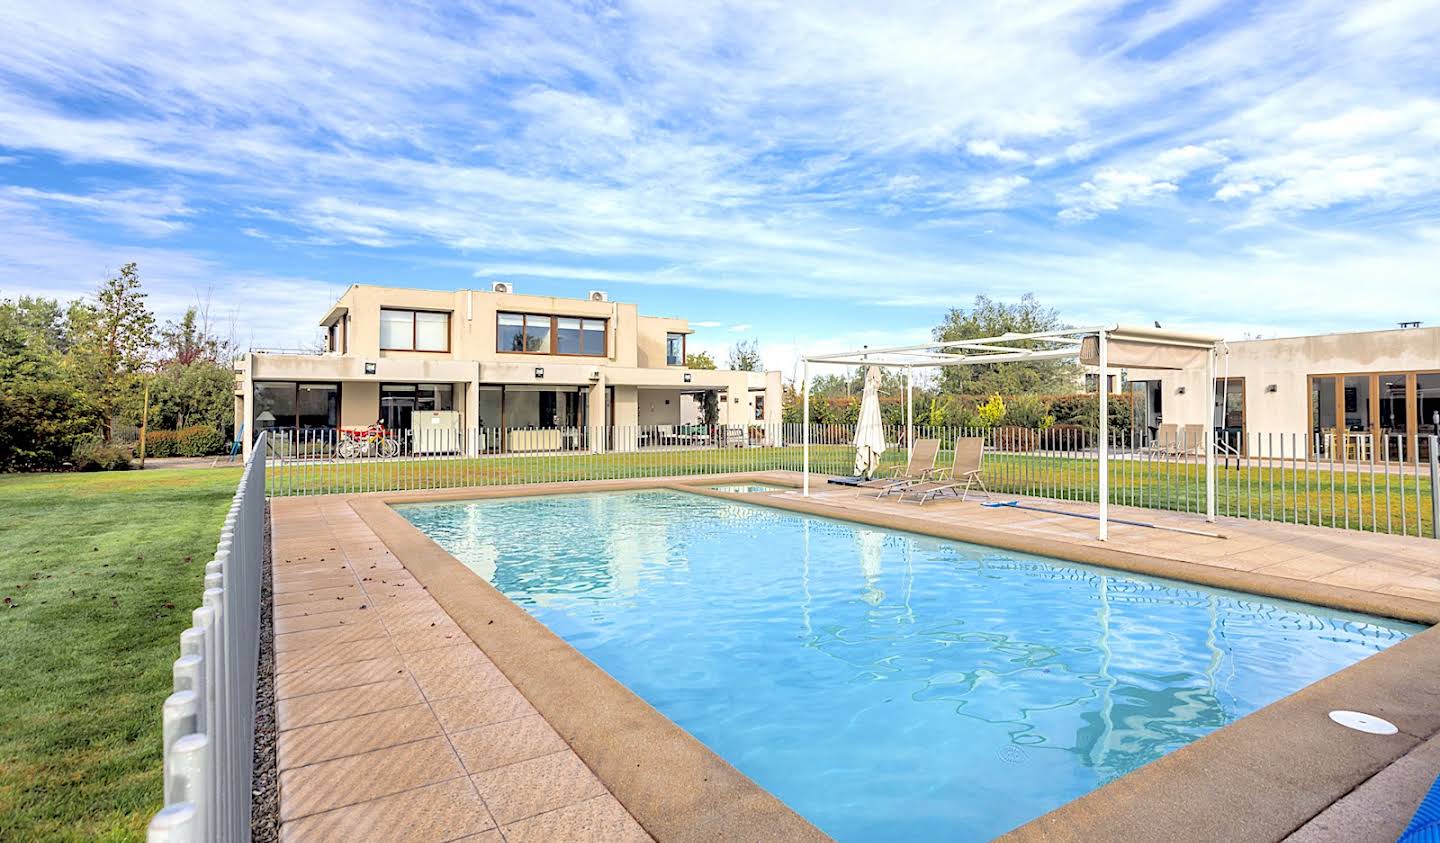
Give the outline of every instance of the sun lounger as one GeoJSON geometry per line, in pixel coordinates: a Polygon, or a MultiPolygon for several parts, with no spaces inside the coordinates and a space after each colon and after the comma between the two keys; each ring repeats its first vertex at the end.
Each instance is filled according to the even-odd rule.
{"type": "Polygon", "coordinates": [[[862,490],[860,494],[870,493],[877,498],[886,496],[896,489],[908,484],[925,480],[936,471],[934,463],[939,451],[940,443],[938,439],[917,439],[911,451],[910,458],[906,466],[896,469],[890,477],[862,481],[854,484],[862,490]]]}
{"type": "Polygon", "coordinates": [[[923,504],[940,496],[959,493],[960,499],[964,500],[971,488],[978,485],[988,499],[989,493],[982,480],[983,440],[978,437],[961,437],[955,441],[953,465],[935,479],[910,483],[896,490],[901,501],[909,501],[923,504]]]}

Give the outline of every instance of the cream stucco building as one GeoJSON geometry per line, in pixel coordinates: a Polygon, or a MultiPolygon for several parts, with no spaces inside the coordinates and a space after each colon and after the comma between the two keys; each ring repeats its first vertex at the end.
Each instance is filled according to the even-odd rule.
{"type": "Polygon", "coordinates": [[[712,392],[718,400],[718,424],[756,435],[755,426],[779,427],[782,397],[780,373],[688,369],[684,363],[691,330],[686,320],[641,315],[634,304],[613,302],[601,291],[577,300],[520,294],[504,283],[489,290],[437,291],[362,285],[351,286],[319,322],[326,332],[325,352],[316,354],[250,352],[237,361],[236,424],[244,426],[246,448],[258,430],[329,430],[364,427],[379,421],[401,436],[430,424],[461,430],[464,450],[537,450],[636,447],[661,440],[679,426],[700,422],[701,396],[712,392]]]}
{"type": "Polygon", "coordinates": [[[1236,441],[1273,452],[1276,446],[1255,442],[1255,436],[1285,436],[1284,448],[1289,452],[1292,433],[1302,456],[1370,459],[1428,459],[1427,437],[1440,431],[1440,328],[1413,328],[1227,342],[1218,359],[1214,405],[1204,371],[1125,370],[1124,388],[1133,394],[1141,424],[1153,429],[1161,423],[1209,425],[1236,441]]]}

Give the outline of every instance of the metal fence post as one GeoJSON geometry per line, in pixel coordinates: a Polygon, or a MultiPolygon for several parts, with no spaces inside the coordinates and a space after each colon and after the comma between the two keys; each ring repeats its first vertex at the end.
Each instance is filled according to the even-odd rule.
{"type": "Polygon", "coordinates": [[[1429,435],[1429,466],[1432,525],[1432,537],[1440,540],[1440,435],[1429,435]]]}

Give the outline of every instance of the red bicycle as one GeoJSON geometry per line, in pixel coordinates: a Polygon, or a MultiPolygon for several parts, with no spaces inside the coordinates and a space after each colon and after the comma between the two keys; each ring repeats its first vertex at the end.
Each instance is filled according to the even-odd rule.
{"type": "Polygon", "coordinates": [[[340,428],[339,433],[341,437],[336,450],[337,456],[347,459],[376,456],[381,457],[393,457],[398,456],[400,449],[399,443],[391,436],[383,423],[378,423],[361,428],[340,428]]]}

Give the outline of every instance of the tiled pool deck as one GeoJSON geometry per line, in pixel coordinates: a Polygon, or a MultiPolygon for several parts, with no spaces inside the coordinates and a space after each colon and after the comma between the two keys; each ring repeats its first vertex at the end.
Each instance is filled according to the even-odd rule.
{"type": "Polygon", "coordinates": [[[587,840],[646,841],[650,838],[573,751],[368,528],[343,497],[276,500],[273,505],[275,648],[281,835],[283,841],[530,841],[587,840]]]}
{"type": "MultiPolygon", "coordinates": [[[[377,516],[379,500],[462,498],[540,491],[532,487],[350,497],[284,498],[273,501],[277,713],[282,840],[649,840],[647,833],[589,767],[595,742],[554,727],[553,692],[544,718],[509,679],[460,626],[475,632],[473,615],[451,617],[376,532],[399,536],[377,516]]],[[[1279,596],[1333,603],[1338,593],[1349,608],[1432,622],[1440,617],[1440,545],[1431,541],[1229,519],[1208,527],[1199,516],[1113,508],[1113,516],[1223,532],[1225,540],[1114,524],[1108,544],[1095,541],[1093,520],[949,500],[920,507],[858,497],[853,490],[816,483],[807,502],[794,493],[772,493],[779,505],[940,534],[963,530],[972,541],[1003,535],[1011,545],[1034,540],[1037,552],[1128,567],[1243,590],[1261,581],[1279,596]]],[[[1401,721],[1401,740],[1341,755],[1375,754],[1359,783],[1352,768],[1326,784],[1336,793],[1307,809],[1294,808],[1294,789],[1308,787],[1305,775],[1293,783],[1240,783],[1266,792],[1265,799],[1286,800],[1302,819],[1278,834],[1236,821],[1229,834],[1208,830],[1206,838],[1326,840],[1393,840],[1440,768],[1440,723],[1421,716],[1418,722],[1401,721]]],[[[1161,839],[1182,829],[1172,822],[1140,832],[1113,824],[1105,802],[1085,798],[1019,831],[1030,839],[1161,839]]],[[[413,567],[419,555],[436,555],[404,536],[399,551],[413,567]]],[[[1165,794],[1166,778],[1161,774],[1145,780],[1159,790],[1132,794],[1136,799],[1165,794]]],[[[1383,686],[1388,675],[1381,666],[1354,681],[1383,686]]],[[[797,482],[798,476],[780,473],[748,475],[759,481],[797,482]]],[[[1037,502],[1040,506],[1093,513],[1093,505],[1037,502]]],[[[618,794],[613,753],[601,759],[618,794]]],[[[552,492],[632,484],[569,484],[552,492]]],[[[657,816],[648,799],[635,816],[657,816]]],[[[1277,729],[1243,738],[1264,743],[1277,729]]],[[[1422,688],[1420,700],[1435,700],[1434,688],[1422,688]]],[[[1311,761],[1295,758],[1297,774],[1311,761]]],[[[1294,750],[1280,739],[1275,752],[1294,750]]]]}

